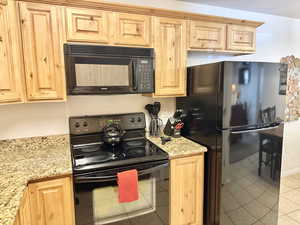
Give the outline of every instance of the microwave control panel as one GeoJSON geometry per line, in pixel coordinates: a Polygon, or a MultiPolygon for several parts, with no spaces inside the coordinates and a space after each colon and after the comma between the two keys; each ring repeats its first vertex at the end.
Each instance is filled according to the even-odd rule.
{"type": "Polygon", "coordinates": [[[140,93],[150,93],[154,92],[154,75],[153,60],[148,58],[144,58],[146,59],[137,59],[136,64],[135,70],[137,90],[140,93]]]}

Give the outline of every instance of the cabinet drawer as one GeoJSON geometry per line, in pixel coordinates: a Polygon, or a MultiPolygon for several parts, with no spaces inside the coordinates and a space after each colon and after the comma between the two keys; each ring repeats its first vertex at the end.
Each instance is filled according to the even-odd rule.
{"type": "Polygon", "coordinates": [[[67,40],[70,41],[92,42],[103,43],[109,43],[109,30],[108,19],[109,21],[108,15],[109,13],[104,11],[98,10],[83,9],[67,8],[66,10],[67,36],[67,40]]]}
{"type": "Polygon", "coordinates": [[[148,46],[150,45],[151,25],[151,17],[149,16],[132,14],[122,13],[114,13],[114,18],[115,22],[114,26],[115,28],[114,34],[115,44],[125,45],[148,46]]]}
{"type": "Polygon", "coordinates": [[[256,28],[252,27],[235,25],[228,25],[227,40],[227,49],[230,50],[249,51],[255,51],[256,45],[256,28]]]}
{"type": "Polygon", "coordinates": [[[221,49],[221,50],[225,49],[226,31],[226,24],[213,23],[209,22],[195,21],[190,21],[189,40],[189,48],[194,49],[221,49]]]}

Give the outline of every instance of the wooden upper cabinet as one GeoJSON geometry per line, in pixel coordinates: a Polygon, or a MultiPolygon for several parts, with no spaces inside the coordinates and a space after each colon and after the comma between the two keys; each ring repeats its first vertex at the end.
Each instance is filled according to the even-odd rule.
{"type": "Polygon", "coordinates": [[[14,1],[10,1],[8,5],[0,5],[0,104],[12,103],[23,102],[23,95],[22,78],[23,74],[22,65],[23,63],[21,59],[22,58],[20,50],[21,49],[17,17],[16,14],[16,6],[14,1]]]}
{"type": "Polygon", "coordinates": [[[155,20],[155,52],[156,56],[155,79],[155,96],[160,97],[165,97],[182,96],[186,95],[186,68],[187,52],[186,45],[187,47],[186,38],[186,21],[178,19],[160,18],[158,16],[155,20]]]}
{"type": "Polygon", "coordinates": [[[227,34],[227,48],[228,50],[239,51],[255,51],[256,47],[256,28],[254,27],[235,25],[228,25],[227,34]]]}
{"type": "Polygon", "coordinates": [[[204,180],[204,154],[201,155],[176,159],[171,160],[170,167],[171,174],[170,177],[171,190],[170,197],[171,198],[170,203],[170,225],[203,225],[203,202],[204,180]]]}
{"type": "Polygon", "coordinates": [[[0,0],[0,5],[3,4],[1,5],[6,5],[7,4],[7,0],[0,0]]]}
{"type": "Polygon", "coordinates": [[[67,40],[70,41],[93,42],[98,43],[103,43],[105,44],[109,42],[109,13],[104,11],[98,10],[88,9],[66,8],[67,40]]]}
{"type": "Polygon", "coordinates": [[[38,101],[65,100],[66,96],[65,79],[63,52],[63,45],[61,27],[62,20],[61,15],[61,11],[59,6],[49,5],[36,3],[20,2],[21,25],[25,66],[25,71],[27,94],[27,99],[30,101],[38,101]]]}
{"type": "Polygon", "coordinates": [[[148,46],[150,46],[151,36],[151,16],[133,14],[121,13],[114,13],[114,19],[115,23],[113,27],[114,29],[114,43],[116,44],[125,45],[148,46]]]}
{"type": "Polygon", "coordinates": [[[71,184],[71,180],[68,176],[67,178],[63,178],[29,184],[30,201],[32,218],[32,225],[74,225],[74,206],[72,189],[71,184]]]}
{"type": "Polygon", "coordinates": [[[192,49],[210,49],[214,50],[216,49],[220,50],[224,50],[226,45],[226,25],[227,24],[198,21],[190,21],[189,26],[189,48],[192,49]]]}

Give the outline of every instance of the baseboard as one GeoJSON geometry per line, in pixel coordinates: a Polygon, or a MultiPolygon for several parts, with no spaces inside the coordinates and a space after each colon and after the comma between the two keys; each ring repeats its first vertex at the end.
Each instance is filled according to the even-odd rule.
{"type": "Polygon", "coordinates": [[[300,167],[298,168],[296,168],[284,171],[281,172],[281,177],[284,177],[292,175],[299,173],[300,173],[300,167]]]}

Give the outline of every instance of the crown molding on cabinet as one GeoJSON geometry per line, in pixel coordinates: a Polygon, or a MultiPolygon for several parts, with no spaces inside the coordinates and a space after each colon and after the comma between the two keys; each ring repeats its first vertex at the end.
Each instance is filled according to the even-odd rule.
{"type": "Polygon", "coordinates": [[[247,20],[229,18],[204,14],[199,14],[186,12],[182,11],[161,9],[159,8],[138,6],[127,4],[114,3],[110,3],[105,1],[97,0],[25,0],[23,1],[33,2],[55,4],[67,6],[71,6],[87,8],[98,9],[117,12],[121,12],[138,14],[155,16],[173,18],[191,20],[197,20],[213,22],[224,23],[229,24],[242,25],[254,27],[258,27],[264,24],[264,22],[247,20]]]}

